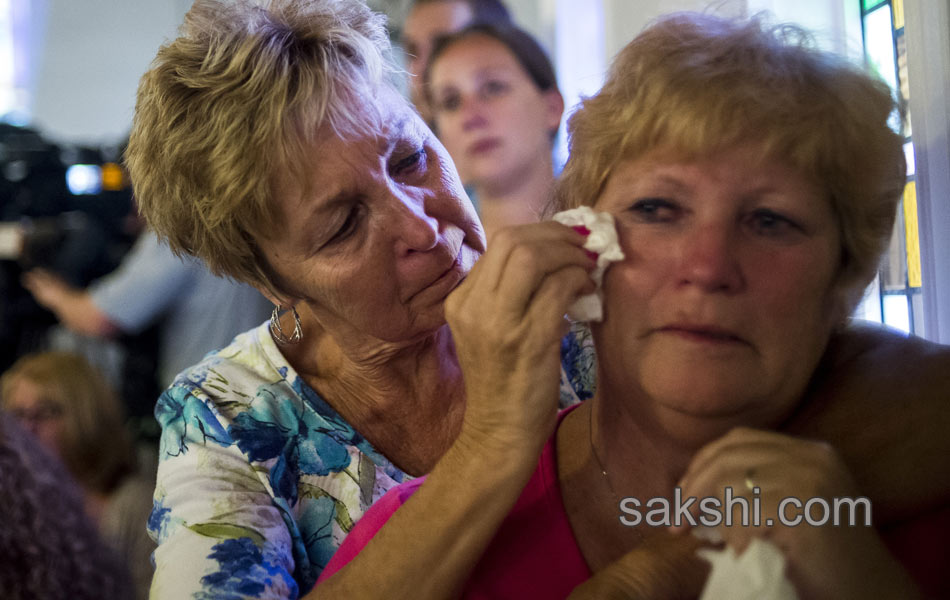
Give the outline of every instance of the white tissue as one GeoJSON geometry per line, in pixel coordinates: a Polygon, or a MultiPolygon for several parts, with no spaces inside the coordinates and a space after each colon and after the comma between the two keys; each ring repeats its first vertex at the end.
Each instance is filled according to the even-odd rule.
{"type": "Polygon", "coordinates": [[[601,321],[603,316],[601,287],[603,275],[610,263],[624,259],[624,255],[619,246],[613,217],[608,213],[595,211],[585,206],[556,213],[552,219],[568,226],[585,226],[590,232],[583,247],[598,254],[597,264],[590,276],[596,284],[596,292],[579,298],[568,310],[568,316],[574,321],[601,321]]]}
{"type": "Polygon", "coordinates": [[[711,571],[699,600],[797,600],[798,596],[793,586],[785,575],[785,559],[783,554],[772,542],[754,537],[743,553],[737,556],[734,548],[727,546],[722,550],[716,550],[705,548],[697,551],[699,556],[711,563],[711,571]]]}

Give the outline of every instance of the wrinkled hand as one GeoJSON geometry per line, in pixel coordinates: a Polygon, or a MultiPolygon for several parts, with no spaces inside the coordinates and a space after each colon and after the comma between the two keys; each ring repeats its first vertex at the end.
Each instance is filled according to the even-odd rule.
{"type": "Polygon", "coordinates": [[[71,286],[58,276],[46,270],[37,268],[23,274],[21,281],[24,288],[31,292],[38,303],[51,311],[56,312],[66,303],[71,296],[75,296],[79,291],[71,286]]]}
{"type": "Polygon", "coordinates": [[[577,297],[593,291],[594,285],[589,274],[596,264],[583,249],[584,236],[559,223],[549,222],[503,229],[495,235],[488,250],[473,268],[467,278],[446,300],[445,310],[465,380],[467,403],[463,432],[476,432],[479,439],[505,447],[540,447],[553,431],[558,400],[560,341],[569,326],[563,315],[577,297]]]}
{"type": "Polygon", "coordinates": [[[677,536],[658,531],[646,538],[643,543],[597,573],[589,580],[576,588],[568,598],[572,600],[621,600],[691,600],[697,598],[709,573],[709,564],[697,556],[696,550],[710,545],[691,535],[677,536]]]}
{"type": "MultiPolygon", "coordinates": [[[[853,519],[847,504],[835,509],[835,498],[860,498],[853,479],[838,455],[830,445],[766,431],[738,428],[705,447],[696,454],[680,483],[683,498],[725,497],[725,487],[731,487],[733,496],[749,500],[749,519],[753,518],[753,500],[757,498],[761,507],[760,526],[741,526],[739,510],[733,512],[733,527],[716,527],[725,542],[741,552],[755,536],[769,539],[785,554],[787,574],[802,598],[914,598],[913,587],[903,570],[888,552],[873,527],[864,526],[866,514],[855,509],[853,519]],[[828,522],[822,526],[810,525],[806,519],[804,506],[811,498],[823,498],[828,507],[828,522]],[[783,510],[786,524],[798,520],[798,525],[782,524],[779,512],[783,499],[795,497],[802,505],[786,505],[783,510]],[[836,515],[842,526],[832,526],[836,515]]],[[[824,519],[823,505],[816,502],[810,514],[814,520],[824,519]]],[[[698,521],[702,514],[694,502],[691,512],[698,521]]]]}

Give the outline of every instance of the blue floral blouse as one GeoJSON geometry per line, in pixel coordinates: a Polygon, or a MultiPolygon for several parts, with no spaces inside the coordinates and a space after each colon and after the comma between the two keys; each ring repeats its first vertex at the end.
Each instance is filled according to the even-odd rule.
{"type": "MultiPolygon", "coordinates": [[[[390,488],[409,478],[380,454],[301,379],[280,353],[265,324],[236,337],[230,346],[208,355],[202,362],[180,374],[160,398],[154,412],[162,428],[159,467],[153,507],[147,529],[159,545],[154,554],[156,570],[151,589],[151,599],[180,599],[298,598],[309,591],[336,548],[364,511],[390,488]]],[[[593,386],[592,346],[586,329],[575,329],[562,343],[561,405],[570,405],[589,396],[593,386]]]]}

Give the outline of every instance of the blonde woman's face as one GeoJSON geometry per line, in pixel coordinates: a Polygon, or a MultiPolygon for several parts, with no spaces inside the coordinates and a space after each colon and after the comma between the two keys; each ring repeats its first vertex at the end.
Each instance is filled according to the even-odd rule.
{"type": "Polygon", "coordinates": [[[655,152],[617,166],[595,208],[613,213],[626,260],[612,266],[605,276],[605,320],[594,331],[608,386],[619,391],[637,390],[650,400],[648,409],[657,415],[711,419],[733,419],[732,423],[765,426],[784,415],[798,401],[824,349],[837,315],[836,277],[840,261],[840,233],[826,193],[808,177],[781,162],[763,159],[757,146],[743,145],[697,160],[682,160],[655,152]]]}
{"type": "Polygon", "coordinates": [[[4,398],[4,410],[18,421],[21,425],[32,433],[46,447],[56,455],[60,455],[60,440],[64,430],[62,410],[58,403],[50,399],[43,388],[30,380],[20,377],[13,381],[8,394],[4,398]]]}
{"type": "Polygon", "coordinates": [[[489,186],[505,187],[507,183],[520,183],[536,161],[548,162],[551,152],[551,133],[558,128],[563,109],[562,97],[555,91],[543,92],[538,88],[510,50],[502,43],[486,35],[472,35],[453,44],[433,63],[430,78],[432,109],[438,133],[459,169],[463,181],[476,187],[489,186]]]}
{"type": "Polygon", "coordinates": [[[317,138],[322,140],[309,156],[311,192],[305,193],[293,184],[278,186],[275,195],[280,227],[273,237],[258,242],[266,259],[292,295],[324,329],[340,338],[371,338],[394,342],[414,340],[444,325],[443,303],[447,295],[459,284],[484,250],[484,236],[477,217],[446,151],[409,105],[393,91],[385,90],[374,100],[367,100],[366,115],[379,111],[381,130],[343,141],[328,128],[317,138]]]}

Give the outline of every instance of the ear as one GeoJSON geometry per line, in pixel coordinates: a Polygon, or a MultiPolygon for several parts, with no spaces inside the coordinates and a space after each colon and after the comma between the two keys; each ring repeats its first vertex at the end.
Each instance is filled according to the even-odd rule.
{"type": "Polygon", "coordinates": [[[543,93],[543,104],[545,112],[546,122],[549,128],[552,132],[556,132],[560,125],[561,119],[563,115],[565,106],[564,100],[560,92],[556,88],[543,93]]]}
{"type": "Polygon", "coordinates": [[[279,293],[270,286],[265,284],[257,283],[253,287],[259,291],[269,302],[284,309],[292,307],[296,305],[299,300],[283,294],[279,293]]]}

